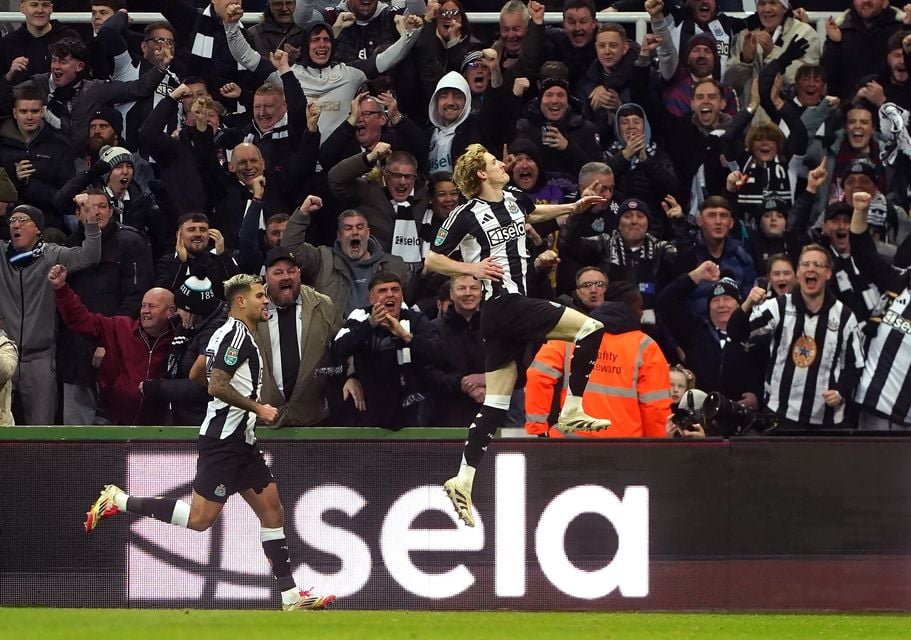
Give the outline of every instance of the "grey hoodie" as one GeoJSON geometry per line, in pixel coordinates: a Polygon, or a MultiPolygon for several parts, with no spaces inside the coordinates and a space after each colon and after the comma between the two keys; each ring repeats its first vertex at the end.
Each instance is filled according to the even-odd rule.
{"type": "Polygon", "coordinates": [[[357,308],[370,307],[368,285],[376,270],[374,266],[380,260],[385,257],[384,251],[375,238],[369,237],[368,242],[369,258],[354,261],[341,251],[338,239],[333,246],[333,253],[344,261],[348,268],[351,281],[351,289],[346,304],[343,317],[347,317],[350,312],[357,308]]]}
{"type": "Polygon", "coordinates": [[[81,246],[69,248],[53,244],[44,244],[43,253],[26,266],[19,268],[12,267],[7,259],[11,251],[10,243],[0,241],[0,311],[6,316],[5,329],[10,338],[18,344],[21,362],[55,356],[55,306],[53,289],[47,278],[52,265],[62,264],[70,271],[77,271],[97,264],[101,256],[101,232],[96,224],[90,224],[86,226],[85,238],[81,246]]]}
{"type": "Polygon", "coordinates": [[[468,83],[460,73],[451,70],[440,79],[428,106],[429,118],[435,128],[431,138],[429,161],[430,173],[442,171],[452,172],[454,163],[451,154],[451,146],[456,130],[471,114],[472,96],[468,83]],[[456,120],[449,124],[443,122],[437,110],[437,97],[444,89],[455,89],[459,91],[465,96],[466,100],[464,107],[456,120]]]}

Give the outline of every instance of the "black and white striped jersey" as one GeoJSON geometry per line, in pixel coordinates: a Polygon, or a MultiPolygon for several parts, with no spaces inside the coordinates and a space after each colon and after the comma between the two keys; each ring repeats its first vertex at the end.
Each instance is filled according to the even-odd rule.
{"type": "MultiPolygon", "coordinates": [[[[243,322],[230,316],[226,323],[215,331],[209,341],[206,350],[207,378],[213,369],[218,369],[228,373],[232,376],[230,384],[239,394],[249,399],[258,400],[262,382],[261,356],[253,337],[243,322]]],[[[200,428],[200,435],[221,439],[242,440],[251,445],[255,443],[255,430],[256,414],[228,404],[217,398],[212,398],[208,403],[206,416],[200,428]]]]}
{"type": "Polygon", "coordinates": [[[750,320],[751,337],[771,333],[770,357],[765,379],[765,398],[768,409],[786,420],[808,426],[834,426],[844,421],[844,402],[835,407],[827,406],[821,394],[827,390],[838,390],[845,399],[851,398],[864,362],[861,339],[856,318],[849,308],[827,292],[823,307],[815,314],[808,311],[799,293],[788,294],[769,300],[754,308],[750,320]]]}
{"type": "Polygon", "coordinates": [[[437,233],[432,251],[448,256],[459,248],[464,262],[478,262],[493,255],[504,269],[503,279],[498,282],[482,280],[486,300],[509,292],[527,295],[527,274],[529,263],[525,228],[526,216],[535,210],[535,205],[525,193],[511,187],[505,187],[503,201],[493,202],[475,198],[453,210],[437,233]]]}
{"type": "Polygon", "coordinates": [[[911,366],[911,291],[908,287],[908,271],[897,277],[904,287],[898,286],[884,296],[884,309],[869,320],[866,332],[871,336],[867,344],[867,361],[859,383],[855,399],[864,408],[886,417],[893,422],[911,425],[911,376],[908,371],[911,366]]]}

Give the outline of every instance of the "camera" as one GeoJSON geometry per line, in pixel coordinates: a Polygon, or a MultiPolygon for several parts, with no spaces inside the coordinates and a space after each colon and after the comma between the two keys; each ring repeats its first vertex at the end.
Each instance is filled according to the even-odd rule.
{"type": "MultiPolygon", "coordinates": [[[[689,390],[683,395],[678,404],[674,409],[671,419],[673,424],[683,431],[692,431],[695,424],[705,425],[704,409],[703,405],[706,398],[706,394],[699,390],[689,390]]],[[[675,437],[682,437],[680,434],[675,437]]]]}
{"type": "Polygon", "coordinates": [[[705,400],[702,406],[707,434],[726,437],[769,433],[776,429],[778,425],[776,415],[769,413],[760,413],[729,399],[719,392],[711,392],[705,400]]]}

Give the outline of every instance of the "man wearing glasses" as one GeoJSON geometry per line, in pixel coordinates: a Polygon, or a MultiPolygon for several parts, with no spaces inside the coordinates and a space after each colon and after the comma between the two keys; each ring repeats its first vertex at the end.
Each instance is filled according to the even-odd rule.
{"type": "Polygon", "coordinates": [[[55,308],[53,292],[45,276],[53,264],[64,264],[71,271],[84,269],[98,263],[101,255],[101,233],[97,222],[87,222],[85,226],[85,238],[80,247],[67,248],[45,242],[42,235],[44,216],[41,210],[29,205],[18,205],[9,215],[10,242],[0,242],[0,313],[6,317],[5,327],[11,339],[19,345],[19,366],[14,378],[14,405],[21,423],[32,425],[54,424],[57,401],[57,385],[54,365],[56,348],[55,327],[55,308]]]}
{"type": "Polygon", "coordinates": [[[423,263],[420,238],[418,234],[430,201],[425,182],[418,176],[416,159],[410,153],[403,151],[392,152],[389,144],[379,141],[371,151],[351,156],[331,169],[328,176],[330,188],[334,195],[346,201],[365,216],[370,226],[372,235],[386,252],[400,257],[409,267],[412,272],[420,270],[423,263]],[[372,172],[376,166],[382,171],[382,186],[367,179],[366,175],[372,172]]]}
{"type": "Polygon", "coordinates": [[[296,63],[303,40],[303,31],[294,21],[294,14],[297,4],[296,0],[269,0],[263,15],[263,21],[247,29],[247,34],[253,46],[264,57],[281,48],[289,54],[290,63],[296,63]]]}
{"type": "MultiPolygon", "coordinates": [[[[166,52],[175,55],[175,34],[172,26],[167,21],[159,21],[148,24],[144,29],[140,45],[141,55],[137,63],[131,63],[121,71],[121,75],[114,78],[120,80],[135,80],[158,65],[159,56],[166,52]]],[[[143,123],[157,104],[181,83],[180,66],[177,62],[178,69],[176,74],[172,66],[168,68],[155,91],[150,95],[118,107],[125,115],[125,122],[123,140],[135,151],[139,144],[138,133],[143,123]]],[[[126,12],[119,12],[106,21],[103,28],[107,29],[117,25],[124,39],[130,31],[126,12]]],[[[169,130],[176,128],[179,120],[175,119],[167,125],[169,130]]],[[[126,44],[120,39],[120,50],[126,51],[126,44]]],[[[110,50],[109,53],[117,55],[117,50],[110,50]]]]}
{"type": "Polygon", "coordinates": [[[558,301],[569,307],[574,308],[586,314],[597,308],[603,303],[608,280],[606,273],[598,267],[588,266],[579,270],[576,275],[576,288],[571,295],[563,295],[558,301]]]}
{"type": "Polygon", "coordinates": [[[832,276],[831,256],[822,245],[810,244],[802,249],[798,263],[797,275],[798,287],[796,291],[765,301],[766,289],[754,287],[740,309],[734,312],[729,322],[729,332],[733,336],[749,332],[751,339],[767,333],[772,336],[765,386],[766,407],[779,417],[779,426],[787,428],[830,428],[842,426],[845,420],[846,399],[852,398],[864,366],[864,354],[857,319],[848,307],[840,302],[826,286],[832,276]],[[750,315],[748,330],[744,326],[748,311],[750,315]]]}

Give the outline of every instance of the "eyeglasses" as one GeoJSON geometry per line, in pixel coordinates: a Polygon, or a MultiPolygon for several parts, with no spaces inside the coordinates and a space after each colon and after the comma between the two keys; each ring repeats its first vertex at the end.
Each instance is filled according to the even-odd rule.
{"type": "Polygon", "coordinates": [[[460,16],[460,11],[456,9],[452,9],[450,10],[446,10],[440,11],[439,15],[444,18],[451,18],[460,16]]]}
{"type": "Polygon", "coordinates": [[[159,37],[151,37],[146,39],[145,38],[145,42],[152,42],[158,45],[174,45],[175,40],[171,38],[159,37]]]}
{"type": "Polygon", "coordinates": [[[482,68],[486,66],[483,63],[476,61],[472,62],[470,62],[465,65],[463,70],[466,69],[470,70],[473,69],[482,68]]]}
{"type": "Polygon", "coordinates": [[[385,170],[384,173],[391,178],[396,180],[400,180],[411,181],[416,179],[416,174],[410,174],[394,172],[389,170],[385,170]]]}
{"type": "Polygon", "coordinates": [[[377,110],[370,111],[368,110],[362,110],[361,109],[360,114],[365,117],[368,117],[379,114],[383,114],[386,112],[377,110]]]}
{"type": "Polygon", "coordinates": [[[27,216],[14,216],[9,218],[8,225],[19,224],[26,224],[30,222],[34,222],[32,218],[27,216]]]}
{"type": "Polygon", "coordinates": [[[816,261],[802,261],[798,263],[800,267],[807,268],[813,267],[819,269],[829,269],[829,264],[816,261]]]}
{"type": "Polygon", "coordinates": [[[577,288],[584,289],[595,288],[600,289],[605,288],[607,283],[604,281],[586,281],[588,282],[583,282],[578,285],[577,284],[577,288]]]}

